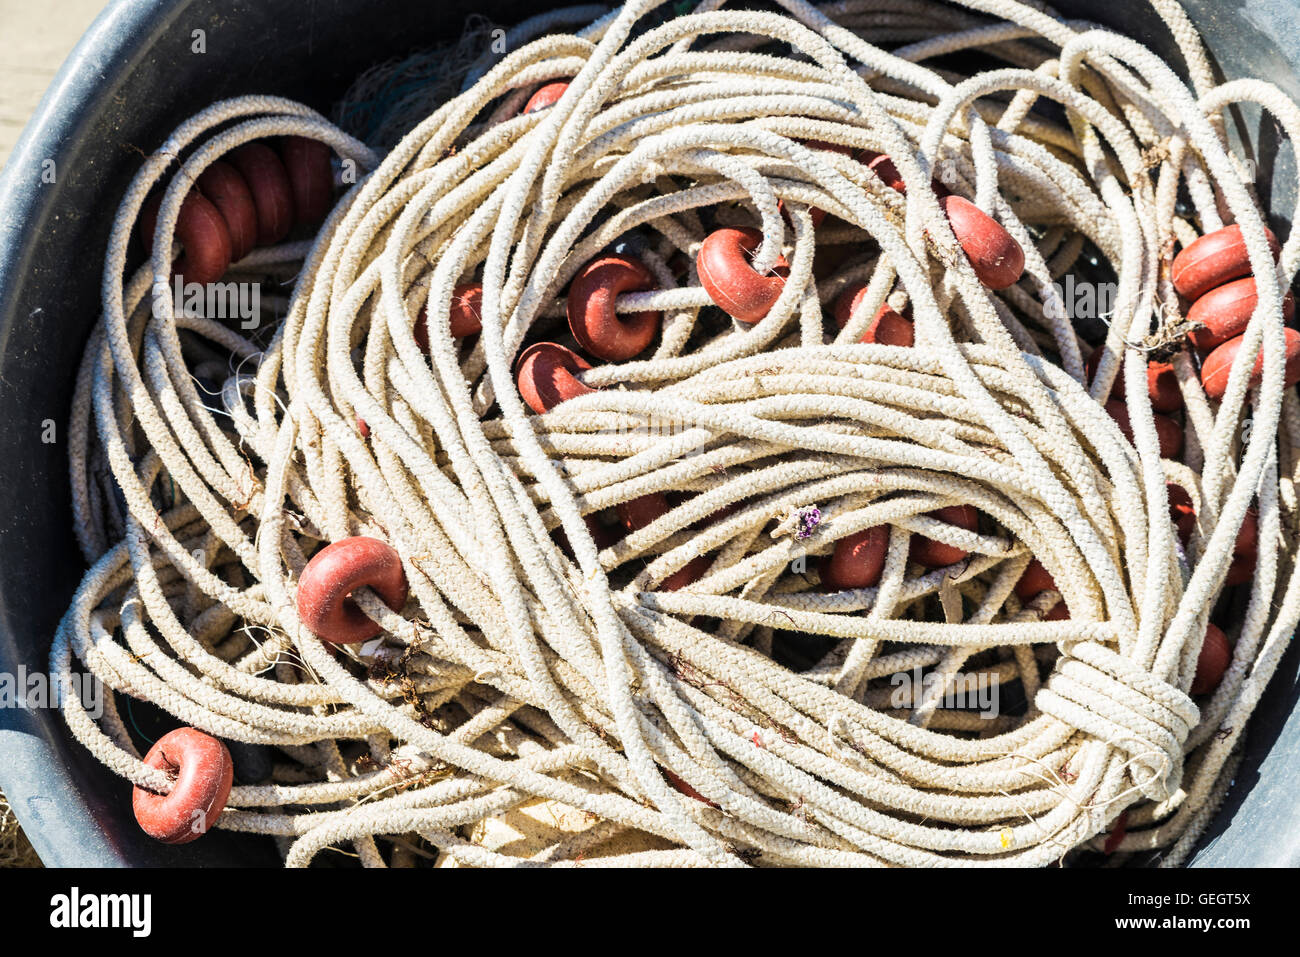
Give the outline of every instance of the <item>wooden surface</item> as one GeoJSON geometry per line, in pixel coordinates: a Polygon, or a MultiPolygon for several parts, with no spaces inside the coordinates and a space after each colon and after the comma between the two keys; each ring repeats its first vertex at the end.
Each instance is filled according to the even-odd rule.
{"type": "Polygon", "coordinates": [[[63,61],[94,18],[105,4],[105,0],[0,0],[0,168],[4,165],[19,135],[63,61]]]}

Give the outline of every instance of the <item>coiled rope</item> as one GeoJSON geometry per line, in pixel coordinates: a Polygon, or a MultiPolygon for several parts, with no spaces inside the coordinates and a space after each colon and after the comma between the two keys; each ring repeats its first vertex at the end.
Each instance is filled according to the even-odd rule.
{"type": "MultiPolygon", "coordinates": [[[[593,826],[550,843],[536,859],[558,864],[714,865],[1051,864],[1082,845],[1182,862],[1229,787],[1245,725],[1300,617],[1294,542],[1300,406],[1286,379],[1282,299],[1300,260],[1295,234],[1275,261],[1241,164],[1225,147],[1220,112],[1232,103],[1258,102],[1296,139],[1300,110],[1264,80],[1214,84],[1199,39],[1173,0],[1154,0],[1176,40],[1193,87],[1137,42],[1020,2],[778,1],[782,14],[704,4],[646,29],[654,0],[633,1],[576,34],[548,34],[512,51],[412,130],[382,161],[307,107],[266,96],[222,101],[185,122],[141,168],[116,215],[103,278],[103,310],[76,383],[71,467],[78,536],[91,567],[55,637],[50,670],[65,683],[83,665],[114,690],[225,740],[276,748],[272,776],[232,787],[216,827],[275,835],[290,866],[349,845],[366,865],[405,861],[420,840],[469,865],[517,863],[465,829],[540,799],[586,811],[593,826]],[[316,138],[363,171],[314,238],[256,249],[226,277],[294,284],[270,342],[250,340],[236,324],[180,312],[169,290],[177,213],[190,186],[211,162],[241,144],[276,135],[316,138]],[[515,361],[529,344],[566,338],[564,288],[607,250],[636,257],[658,285],[617,296],[618,314],[661,313],[652,348],[578,373],[573,395],[539,416],[521,398],[515,361]],[[1168,266],[1174,250],[1230,221],[1240,227],[1259,299],[1221,403],[1206,399],[1168,266]],[[298,582],[322,545],[364,535],[399,554],[410,597],[397,609],[362,587],[351,598],[378,627],[374,640],[330,646],[303,624],[298,582]],[[774,304],[752,325],[723,317],[702,285],[696,257],[713,226],[758,228],[752,271],[788,270],[774,304]],[[983,286],[945,215],[932,177],[997,220],[1024,251],[1024,277],[1002,292],[983,286]],[[1236,538],[1253,507],[1259,530],[1254,576],[1234,594],[1231,663],[1211,696],[1189,697],[1209,616],[1224,592],[1236,538]],[[1088,248],[1114,271],[1118,289],[1094,376],[1054,286],[1088,248]],[[886,526],[879,581],[863,588],[829,589],[817,569],[842,539],[886,526]],[[1146,376],[1152,351],[1170,353],[1184,410],[1182,462],[1162,457],[1146,376]],[[1024,706],[990,718],[944,703],[965,668],[1023,690],[1024,706]],[[149,263],[127,278],[128,242],[147,195],[170,171],[149,263]],[[859,342],[885,302],[912,311],[914,347],[859,342]],[[478,338],[453,339],[450,322],[466,283],[482,284],[478,338]],[[1167,482],[1188,490],[1197,523],[1185,546],[1170,519],[1167,482]],[[596,539],[612,518],[645,501],[667,503],[614,541],[596,539]],[[215,398],[194,371],[197,341],[228,362],[215,398]],[[922,537],[964,556],[938,569],[908,559],[922,537]],[[1058,588],[1024,600],[1015,589],[1036,557],[1058,588]],[[832,302],[852,284],[867,288],[841,330],[828,321],[832,302]],[[558,78],[569,85],[549,108],[520,113],[533,90],[558,78]],[[887,154],[904,190],[889,187],[855,152],[887,154]],[[1102,406],[1117,380],[1127,396],[1128,436],[1102,406]],[[915,668],[939,677],[898,698],[897,678],[915,668]],[[964,505],[983,516],[972,529],[933,516],[964,505]],[[646,840],[603,857],[598,848],[629,832],[646,840]]],[[[98,758],[137,787],[165,795],[174,778],[143,762],[112,696],[98,721],[65,693],[68,726],[98,758]]]]}

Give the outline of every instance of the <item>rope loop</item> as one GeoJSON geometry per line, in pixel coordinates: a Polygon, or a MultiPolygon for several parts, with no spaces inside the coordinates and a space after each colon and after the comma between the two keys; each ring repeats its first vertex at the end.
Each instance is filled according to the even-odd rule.
{"type": "Polygon", "coordinates": [[[1129,756],[1130,774],[1142,795],[1155,802],[1166,801],[1181,785],[1185,743],[1200,714],[1192,699],[1178,688],[1135,666],[1131,661],[1098,641],[1067,642],[1052,674],[1035,697],[1035,704],[1041,711],[1107,743],[1111,747],[1129,756]]]}

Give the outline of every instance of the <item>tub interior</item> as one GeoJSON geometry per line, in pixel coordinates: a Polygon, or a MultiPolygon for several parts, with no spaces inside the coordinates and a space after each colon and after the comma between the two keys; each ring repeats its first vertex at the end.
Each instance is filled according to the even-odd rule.
{"type": "MultiPolygon", "coordinates": [[[[66,63],[0,179],[0,427],[0,515],[0,658],[9,670],[44,671],[50,638],[85,568],[72,536],[64,434],[76,370],[88,332],[96,320],[107,235],[118,200],[141,161],[183,119],[215,100],[247,93],[271,93],[299,99],[327,113],[357,75],[370,66],[459,36],[466,16],[475,12],[507,26],[552,5],[522,0],[456,0],[434,4],[395,0],[186,0],[178,2],[122,2],[108,6],[66,63]],[[56,163],[56,182],[41,183],[47,159],[56,163]],[[205,53],[194,52],[196,30],[204,31],[205,53]],[[56,441],[45,441],[52,421],[56,441]]],[[[47,865],[275,865],[279,859],[270,839],[217,830],[200,842],[175,849],[154,842],[140,832],[130,810],[130,787],[72,740],[57,712],[0,710],[0,782],[47,865]]],[[[1300,721],[1286,722],[1295,710],[1298,649],[1291,648],[1252,723],[1246,759],[1226,807],[1202,842],[1201,863],[1279,863],[1300,858],[1296,803],[1283,793],[1287,777],[1300,772],[1300,721]]],[[[1188,13],[1202,30],[1223,76],[1263,76],[1300,99],[1294,38],[1297,4],[1187,0],[1188,13]]],[[[1295,158],[1271,119],[1247,108],[1232,113],[1231,132],[1260,166],[1261,199],[1274,211],[1274,230],[1285,237],[1295,199],[1295,158]]],[[[1172,40],[1154,13],[1137,5],[1068,0],[1056,6],[1069,17],[1087,18],[1128,33],[1171,58],[1172,40]]],[[[155,718],[137,705],[135,717],[147,731],[155,718]]]]}

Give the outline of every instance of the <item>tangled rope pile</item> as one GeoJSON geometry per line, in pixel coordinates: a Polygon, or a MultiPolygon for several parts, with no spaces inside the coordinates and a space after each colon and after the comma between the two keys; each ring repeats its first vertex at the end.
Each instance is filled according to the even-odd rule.
{"type": "MultiPolygon", "coordinates": [[[[431,847],[472,866],[517,862],[466,829],[540,799],[586,811],[590,826],[556,838],[532,858],[558,864],[1050,864],[1082,846],[1182,861],[1228,789],[1244,728],[1300,616],[1294,542],[1300,415],[1287,361],[1282,299],[1300,261],[1295,233],[1275,259],[1241,162],[1226,149],[1220,114],[1230,103],[1258,102],[1297,140],[1300,109],[1263,80],[1214,84],[1199,40],[1174,0],[1153,0],[1178,42],[1192,86],[1135,41],[1010,0],[778,1],[781,13],[704,4],[649,25],[654,0],[636,0],[576,33],[546,35],[512,51],[411,131],[382,161],[308,108],[265,96],[222,102],[188,120],[143,166],[118,210],[104,274],[103,309],[77,384],[72,472],[79,536],[91,567],[53,643],[51,672],[68,682],[79,661],[113,689],[226,741],[275,747],[274,769],[203,806],[217,827],[276,835],[290,866],[349,845],[365,864],[408,863],[431,847]],[[177,307],[169,286],[180,205],[207,165],[241,144],[281,135],[317,139],[364,173],[311,240],[265,245],[235,263],[229,277],[294,283],[267,343],[177,307]],[[1230,221],[1240,227],[1258,300],[1219,403],[1206,398],[1169,268],[1173,253],[1230,221]],[[1095,370],[1053,284],[1093,254],[1118,280],[1095,370]],[[769,299],[743,321],[724,314],[701,248],[728,228],[769,299]],[[958,197],[997,222],[1024,252],[1019,281],[991,283],[953,210],[958,197]],[[310,584],[309,559],[362,537],[402,566],[333,589],[310,584]],[[1190,697],[1211,611],[1230,613],[1230,662],[1211,694],[1190,697]],[[129,239],[149,192],[183,156],[161,200],[150,263],[124,280],[129,239]],[[1182,417],[1182,451],[1162,447],[1151,371],[1167,359],[1182,417]],[[998,683],[1005,707],[993,718],[951,701],[965,669],[998,683]],[[1253,576],[1227,592],[1238,537],[1257,524],[1253,576]],[[1170,484],[1186,492],[1187,542],[1170,519],[1170,484]],[[914,346],[872,333],[889,310],[914,346]],[[1123,389],[1123,425],[1102,404],[1123,389]],[[935,678],[898,693],[913,668],[935,678]],[[317,636],[343,623],[343,645],[317,636]]],[[[65,694],[71,731],[109,767],[155,798],[177,787],[172,760],[144,762],[112,698],[98,722],[65,694]]]]}

